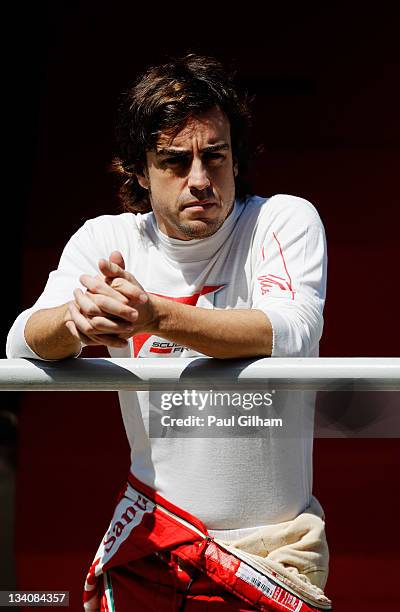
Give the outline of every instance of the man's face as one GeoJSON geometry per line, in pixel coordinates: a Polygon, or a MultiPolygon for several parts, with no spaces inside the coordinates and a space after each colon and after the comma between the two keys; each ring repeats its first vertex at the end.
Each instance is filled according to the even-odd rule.
{"type": "Polygon", "coordinates": [[[229,120],[219,108],[215,107],[209,111],[190,119],[186,126],[174,137],[164,132],[160,133],[155,149],[147,152],[147,167],[143,176],[138,174],[139,184],[148,190],[152,208],[160,230],[170,237],[185,240],[210,236],[218,230],[232,210],[235,194],[234,179],[238,171],[232,157],[229,120]]]}

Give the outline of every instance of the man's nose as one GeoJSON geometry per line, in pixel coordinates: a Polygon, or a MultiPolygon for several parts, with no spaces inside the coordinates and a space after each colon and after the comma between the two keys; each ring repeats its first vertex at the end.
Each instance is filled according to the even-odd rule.
{"type": "Polygon", "coordinates": [[[201,191],[207,189],[210,185],[210,180],[207,171],[207,169],[201,159],[194,159],[191,166],[188,177],[188,185],[189,189],[195,189],[201,191]]]}

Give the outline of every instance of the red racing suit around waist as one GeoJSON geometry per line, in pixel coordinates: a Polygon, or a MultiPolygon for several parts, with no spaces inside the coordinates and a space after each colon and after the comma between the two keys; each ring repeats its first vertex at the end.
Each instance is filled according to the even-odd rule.
{"type": "MultiPolygon", "coordinates": [[[[153,591],[158,580],[165,592],[165,607],[157,599],[157,612],[184,610],[185,600],[196,577],[208,578],[208,583],[217,585],[239,600],[246,603],[247,607],[218,606],[218,610],[226,609],[286,612],[309,612],[332,609],[328,606],[317,606],[287,587],[277,573],[258,566],[238,550],[234,552],[209,536],[206,528],[200,520],[169,502],[130,473],[127,484],[121,493],[111,522],[88,573],[84,591],[84,606],[86,611],[103,610],[122,612],[145,609],[135,605],[135,584],[132,580],[128,595],[118,598],[116,591],[118,587],[112,585],[113,575],[120,569],[128,582],[129,570],[134,572],[136,563],[140,574],[144,560],[153,559],[163,564],[167,573],[175,572],[178,583],[180,572],[188,577],[186,590],[180,596],[169,594],[160,580],[160,569],[154,570],[154,576],[150,576],[153,591]],[[182,568],[186,568],[189,573],[185,573],[182,568]]],[[[147,573],[149,566],[151,573],[152,563],[147,563],[147,573]]],[[[115,579],[115,585],[121,584],[120,579],[115,579]]]]}

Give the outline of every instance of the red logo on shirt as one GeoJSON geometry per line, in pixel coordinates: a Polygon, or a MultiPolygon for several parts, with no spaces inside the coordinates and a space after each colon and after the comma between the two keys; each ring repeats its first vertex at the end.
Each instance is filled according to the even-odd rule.
{"type": "MultiPolygon", "coordinates": [[[[287,267],[282,246],[275,232],[273,232],[273,237],[275,242],[278,247],[283,268],[280,266],[279,272],[286,275],[286,277],[270,274],[260,276],[256,279],[259,281],[262,295],[271,292],[272,289],[276,287],[283,291],[290,291],[294,301],[295,293],[292,286],[292,280],[287,267]]],[[[264,245],[262,247],[261,253],[263,261],[265,261],[266,257],[264,245]]]]}
{"type": "MultiPolygon", "coordinates": [[[[200,296],[217,291],[226,286],[224,283],[220,285],[216,285],[204,286],[201,291],[197,292],[192,295],[188,296],[175,297],[152,293],[154,295],[192,306],[196,306],[197,303],[200,296]]],[[[173,342],[155,340],[149,350],[150,353],[158,353],[169,354],[173,352],[183,352],[186,348],[179,345],[173,342]]],[[[134,357],[138,357],[141,349],[145,343],[151,336],[151,334],[137,334],[133,339],[134,357]]]]}
{"type": "Polygon", "coordinates": [[[283,291],[291,291],[291,286],[289,282],[285,279],[281,277],[271,274],[267,274],[269,275],[264,275],[257,278],[260,283],[261,291],[262,295],[266,294],[266,293],[270,292],[273,287],[277,287],[283,291]]]}

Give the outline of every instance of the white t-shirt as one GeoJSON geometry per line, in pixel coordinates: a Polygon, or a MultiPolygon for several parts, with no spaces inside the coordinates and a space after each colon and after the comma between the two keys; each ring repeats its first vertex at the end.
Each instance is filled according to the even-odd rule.
{"type": "MultiPolygon", "coordinates": [[[[323,326],[323,310],[326,286],[326,247],[324,231],[319,215],[309,201],[289,195],[276,195],[267,199],[256,196],[236,202],[233,210],[219,230],[208,238],[184,241],[167,237],[159,231],[153,213],[106,215],[87,221],[72,237],[64,249],[57,270],[51,272],[43,293],[32,307],[19,315],[9,333],[7,344],[7,357],[39,358],[26,343],[23,333],[26,321],[35,310],[61,305],[72,299],[81,274],[98,275],[98,259],[108,258],[112,251],[119,250],[124,258],[126,267],[149,292],[207,309],[259,309],[267,315],[273,327],[273,357],[316,357],[323,326]]],[[[181,437],[149,438],[148,431],[149,393],[124,391],[119,394],[123,419],[131,449],[132,473],[172,502],[200,518],[214,534],[238,536],[256,527],[292,519],[309,505],[312,488],[312,454],[314,393],[299,391],[276,391],[275,408],[286,424],[281,430],[271,429],[267,437],[187,438],[181,437]]],[[[134,338],[130,349],[109,349],[110,356],[175,358],[199,356],[197,352],[153,336],[143,334],[134,338]]]]}

